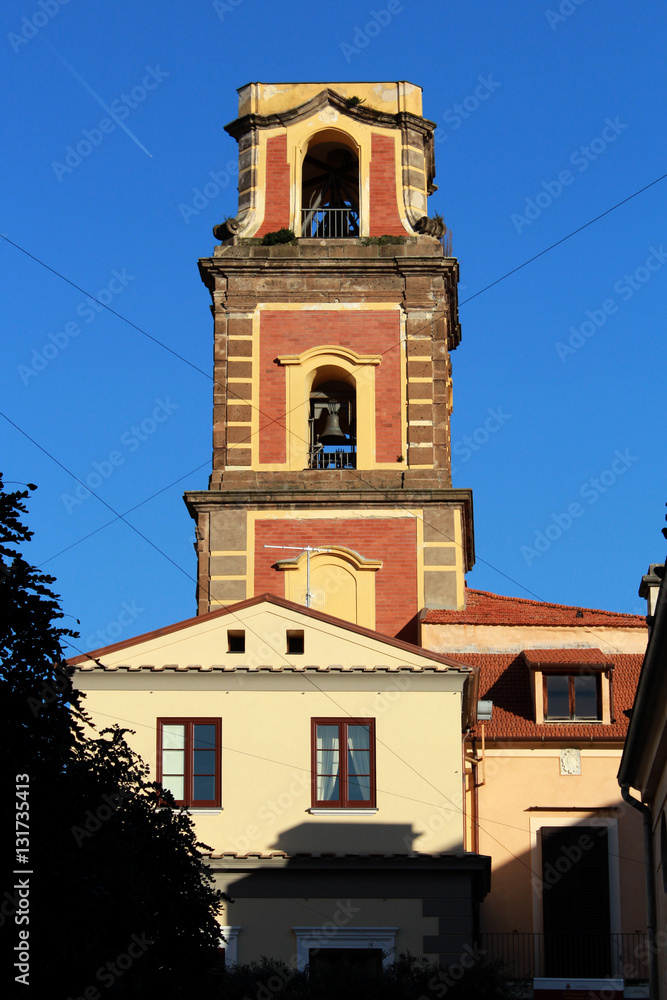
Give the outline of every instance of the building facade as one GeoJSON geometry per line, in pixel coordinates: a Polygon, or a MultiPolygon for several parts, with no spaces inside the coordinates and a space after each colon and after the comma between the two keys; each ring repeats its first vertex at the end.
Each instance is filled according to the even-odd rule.
{"type": "Polygon", "coordinates": [[[228,960],[246,962],[267,955],[298,966],[356,958],[377,966],[405,951],[450,965],[476,949],[501,960],[524,994],[549,998],[605,989],[607,996],[643,995],[645,915],[636,873],[641,864],[641,818],[622,802],[615,778],[647,636],[642,618],[486,594],[465,587],[475,557],[471,490],[451,488],[452,352],[460,342],[457,297],[458,270],[442,219],[428,217],[427,198],[434,190],[433,123],[422,116],[421,89],[402,83],[250,84],[239,91],[239,117],[226,128],[239,143],[238,215],[214,228],[219,244],[200,264],[214,319],[213,466],[208,489],[185,494],[198,539],[197,617],[75,659],[90,714],[136,723],[135,747],[179,805],[193,813],[218,885],[233,898],[222,919],[228,960]]]}
{"type": "Polygon", "coordinates": [[[221,244],[199,266],[211,296],[215,339],[213,468],[208,490],[185,495],[197,529],[199,617],[75,659],[90,714],[133,721],[133,744],[180,807],[192,811],[218,885],[233,898],[222,917],[227,958],[242,963],[267,955],[291,964],[357,959],[377,966],[404,952],[449,964],[471,954],[479,933],[479,905],[489,889],[490,859],[464,848],[462,735],[475,722],[478,670],[416,646],[422,609],[463,605],[465,572],[474,564],[471,491],[452,489],[450,472],[451,352],[458,343],[457,264],[442,242],[444,225],[426,215],[426,200],[433,187],[433,123],[422,117],[421,90],[408,83],[250,85],[239,90],[239,118],[226,128],[239,142],[239,214],[215,229],[221,244]]]}
{"type": "Polygon", "coordinates": [[[481,909],[482,938],[489,955],[503,960],[513,975],[540,996],[571,994],[572,989],[604,990],[606,995],[645,995],[648,976],[641,817],[621,799],[616,778],[646,642],[646,622],[643,617],[508,597],[467,589],[465,609],[427,611],[421,622],[422,645],[480,670],[480,698],[491,718],[477,723],[466,740],[468,848],[492,855],[492,889],[481,909]]]}
{"type": "Polygon", "coordinates": [[[667,585],[664,564],[653,564],[643,578],[639,593],[648,603],[648,621],[652,626],[631,715],[629,730],[618,775],[624,802],[640,813],[644,827],[644,859],[646,874],[646,902],[649,926],[649,955],[652,995],[661,1000],[667,997],[667,670],[667,585]],[[638,798],[631,789],[639,791],[638,798]]]}

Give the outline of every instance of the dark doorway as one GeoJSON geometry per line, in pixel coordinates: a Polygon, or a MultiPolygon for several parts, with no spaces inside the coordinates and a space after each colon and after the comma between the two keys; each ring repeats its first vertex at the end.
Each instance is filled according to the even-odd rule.
{"type": "Polygon", "coordinates": [[[354,385],[336,379],[319,382],[316,377],[310,397],[309,436],[309,465],[310,469],[356,468],[356,395],[354,385]]]}
{"type": "Polygon", "coordinates": [[[329,980],[336,976],[341,976],[345,978],[358,977],[365,978],[380,974],[382,970],[382,960],[383,954],[381,949],[368,948],[343,948],[309,949],[309,965],[310,973],[313,978],[325,978],[329,980]]]}
{"type": "Polygon", "coordinates": [[[302,227],[301,236],[312,238],[350,238],[359,236],[359,163],[355,152],[346,145],[341,144],[340,137],[333,133],[324,132],[308,148],[303,164],[302,183],[302,227]]]}
{"type": "Polygon", "coordinates": [[[541,829],[542,849],[544,951],[545,976],[550,977],[577,977],[600,978],[612,975],[611,959],[608,839],[606,827],[545,827],[541,829]]]}

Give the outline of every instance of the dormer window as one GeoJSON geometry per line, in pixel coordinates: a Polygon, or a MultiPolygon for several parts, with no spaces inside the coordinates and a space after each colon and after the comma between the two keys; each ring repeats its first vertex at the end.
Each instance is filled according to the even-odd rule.
{"type": "Polygon", "coordinates": [[[612,681],[614,664],[612,659],[598,649],[587,647],[575,648],[537,649],[524,650],[522,654],[530,673],[536,724],[610,724],[614,722],[612,681]]]}
{"type": "Polygon", "coordinates": [[[545,722],[564,721],[578,721],[593,722],[602,720],[600,673],[581,672],[568,674],[548,673],[543,676],[544,716],[545,722]]]}

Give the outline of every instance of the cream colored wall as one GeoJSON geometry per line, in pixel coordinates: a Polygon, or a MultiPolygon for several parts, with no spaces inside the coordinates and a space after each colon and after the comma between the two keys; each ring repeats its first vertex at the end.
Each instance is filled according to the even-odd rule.
{"type": "Polygon", "coordinates": [[[108,672],[96,671],[77,675],[77,685],[87,693],[86,707],[99,728],[116,721],[135,730],[128,740],[156,774],[156,720],[161,717],[220,717],[222,721],[222,812],[196,812],[197,834],[217,852],[279,851],[404,852],[414,849],[423,852],[455,851],[462,849],[461,776],[461,674],[373,674],[330,674],[266,673],[108,672]],[[377,813],[352,816],[342,809],[335,815],[310,815],[311,718],[368,717],[376,719],[377,813]]]}
{"type": "MultiPolygon", "coordinates": [[[[315,899],[263,898],[237,898],[220,916],[221,923],[240,926],[238,941],[238,960],[241,964],[255,960],[261,954],[283,961],[292,967],[296,964],[296,939],[292,930],[294,926],[324,927],[337,926],[346,928],[359,927],[398,927],[395,941],[397,954],[409,951],[413,956],[423,955],[423,936],[438,934],[438,917],[422,917],[422,899],[353,899],[319,898],[315,899]]],[[[227,890],[234,899],[234,880],[218,874],[215,885],[227,890]]]]}
{"type": "MultiPolygon", "coordinates": [[[[383,665],[391,670],[401,666],[434,668],[436,664],[417,650],[399,649],[371,636],[357,635],[340,626],[317,620],[296,611],[283,611],[279,606],[266,603],[254,605],[212,618],[202,618],[182,628],[163,634],[138,638],[132,643],[119,644],[121,648],[100,651],[104,666],[114,668],[124,666],[134,670],[145,665],[161,667],[195,665],[206,671],[217,666],[231,671],[243,665],[253,669],[262,665],[300,669],[305,666],[316,665],[324,667],[335,664],[347,667],[363,664],[369,667],[383,665]],[[286,630],[303,628],[305,636],[305,655],[286,654],[286,630]],[[227,648],[227,629],[245,629],[246,651],[242,654],[228,653],[227,648]]],[[[93,667],[96,661],[77,656],[73,662],[93,667]]],[[[269,512],[263,517],[270,517],[273,512],[269,512]]],[[[456,671],[449,676],[459,676],[456,671]]]]}
{"type": "Polygon", "coordinates": [[[490,750],[486,753],[486,782],[479,790],[479,852],[492,856],[492,878],[491,893],[482,905],[481,918],[483,931],[542,931],[542,926],[536,926],[541,909],[539,881],[532,885],[532,865],[539,877],[539,857],[531,854],[531,818],[533,826],[559,825],[565,819],[572,825],[591,825],[591,818],[607,817],[618,824],[618,857],[611,860],[619,871],[621,927],[611,929],[630,932],[645,929],[644,880],[641,816],[622,802],[616,778],[621,755],[621,750],[581,750],[581,775],[561,776],[559,749],[490,750]]]}
{"type": "Polygon", "coordinates": [[[239,89],[239,118],[251,113],[267,115],[287,111],[304,103],[328,88],[345,98],[356,96],[362,99],[367,106],[386,113],[408,112],[418,116],[422,115],[422,89],[406,81],[390,82],[347,82],[279,83],[275,84],[253,83],[239,89]]]}
{"type": "Polygon", "coordinates": [[[647,630],[640,628],[604,628],[520,626],[500,626],[437,624],[422,624],[422,647],[439,653],[482,652],[511,652],[534,648],[583,647],[599,648],[603,653],[644,653],[647,643],[647,630]]]}

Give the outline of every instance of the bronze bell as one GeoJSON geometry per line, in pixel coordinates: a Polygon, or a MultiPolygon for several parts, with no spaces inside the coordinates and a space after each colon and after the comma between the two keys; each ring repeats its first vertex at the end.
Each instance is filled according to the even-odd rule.
{"type": "Polygon", "coordinates": [[[323,430],[319,437],[320,442],[324,445],[338,445],[346,442],[346,437],[341,428],[338,414],[340,407],[340,403],[335,400],[329,400],[327,404],[328,409],[328,413],[323,430]]]}

